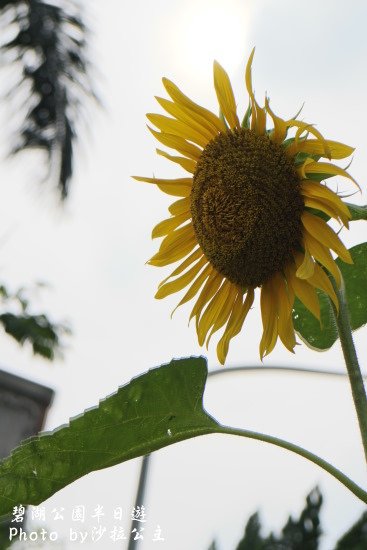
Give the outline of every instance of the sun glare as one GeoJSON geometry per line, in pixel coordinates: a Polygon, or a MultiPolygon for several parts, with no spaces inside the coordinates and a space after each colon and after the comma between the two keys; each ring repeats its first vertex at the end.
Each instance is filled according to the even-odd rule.
{"type": "Polygon", "coordinates": [[[242,0],[197,0],[185,4],[185,10],[178,14],[176,21],[177,26],[174,30],[174,39],[179,57],[180,63],[184,64],[186,69],[190,66],[191,74],[195,71],[200,74],[206,73],[211,61],[215,59],[225,66],[227,71],[232,72],[236,69],[243,59],[244,53],[248,48],[246,41],[247,11],[242,0]]]}

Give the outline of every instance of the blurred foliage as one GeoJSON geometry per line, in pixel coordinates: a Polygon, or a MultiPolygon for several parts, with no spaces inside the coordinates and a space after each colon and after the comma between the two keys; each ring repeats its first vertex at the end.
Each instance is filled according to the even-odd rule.
{"type": "MultiPolygon", "coordinates": [[[[244,535],[235,550],[318,550],[320,546],[320,540],[322,533],[319,516],[323,498],[317,486],[306,498],[306,504],[299,517],[296,520],[289,516],[288,520],[278,536],[273,533],[265,537],[261,534],[262,528],[258,512],[254,513],[249,519],[245,527],[244,535]]],[[[367,546],[367,512],[365,512],[360,519],[336,544],[333,550],[366,550],[367,546]]],[[[208,550],[220,550],[216,542],[217,541],[213,541],[208,550]]]]}
{"type": "Polygon", "coordinates": [[[62,343],[61,342],[62,336],[70,333],[70,329],[65,325],[51,322],[45,314],[34,314],[30,312],[31,306],[29,296],[30,291],[23,288],[19,289],[15,294],[10,293],[4,285],[0,285],[1,310],[0,317],[0,323],[7,334],[14,338],[21,346],[29,342],[35,355],[39,355],[48,360],[53,360],[56,354],[61,354],[62,343]]]}
{"type": "Polygon", "coordinates": [[[364,512],[361,517],[344,536],[340,539],[335,548],[335,550],[366,550],[367,546],[367,512],[364,512]]]}
{"type": "Polygon", "coordinates": [[[238,545],[236,550],[317,550],[320,535],[321,535],[319,515],[322,502],[322,497],[317,487],[306,497],[306,505],[299,518],[295,520],[290,516],[279,537],[272,533],[268,537],[264,538],[260,535],[261,527],[259,517],[257,513],[250,517],[245,528],[245,533],[243,538],[238,545]]]}
{"type": "Polygon", "coordinates": [[[19,81],[11,86],[8,97],[22,100],[25,113],[25,117],[17,131],[17,136],[12,153],[31,148],[43,149],[48,154],[50,174],[57,178],[62,199],[67,196],[73,169],[73,151],[76,134],[76,125],[79,120],[87,97],[95,97],[90,84],[88,75],[89,65],[86,56],[86,41],[87,31],[81,17],[79,4],[71,0],[52,3],[40,0],[0,0],[0,13],[3,35],[9,30],[13,31],[10,39],[1,45],[1,51],[6,63],[19,65],[20,71],[19,81]]]}

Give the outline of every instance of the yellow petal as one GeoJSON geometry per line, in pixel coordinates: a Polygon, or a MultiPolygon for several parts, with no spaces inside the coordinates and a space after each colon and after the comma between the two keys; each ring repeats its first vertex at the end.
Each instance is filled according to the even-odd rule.
{"type": "Polygon", "coordinates": [[[197,113],[194,113],[186,108],[172,101],[160,97],[156,97],[158,102],[169,114],[193,129],[195,131],[200,134],[209,141],[218,135],[218,129],[209,121],[197,113]]]}
{"type": "Polygon", "coordinates": [[[324,185],[320,183],[308,180],[304,180],[301,184],[301,193],[305,196],[312,198],[320,198],[327,201],[332,204],[348,218],[351,219],[351,215],[349,210],[347,206],[338,196],[338,195],[324,185]]]}
{"type": "Polygon", "coordinates": [[[227,321],[231,313],[233,308],[234,302],[238,294],[238,288],[235,284],[231,284],[228,296],[213,325],[210,334],[207,339],[206,346],[208,350],[210,340],[213,334],[219,330],[227,321]]]}
{"type": "Polygon", "coordinates": [[[207,262],[206,258],[203,257],[192,267],[186,272],[182,275],[174,280],[167,283],[159,287],[157,292],[155,296],[156,299],[160,299],[164,298],[173,293],[180,291],[190,283],[191,283],[196,276],[202,268],[207,262]]]}
{"type": "Polygon", "coordinates": [[[132,176],[135,180],[148,183],[155,184],[159,187],[159,189],[167,194],[174,196],[184,197],[188,197],[191,193],[192,183],[192,178],[165,179],[151,178],[139,176],[132,176]]]}
{"type": "Polygon", "coordinates": [[[304,233],[304,247],[307,248],[311,255],[325,267],[332,274],[339,288],[341,284],[341,275],[337,265],[333,259],[329,250],[329,249],[322,244],[316,239],[310,235],[306,230],[304,233]]]}
{"type": "Polygon", "coordinates": [[[288,284],[290,285],[293,291],[296,295],[310,312],[320,321],[320,306],[317,294],[314,287],[309,284],[306,280],[300,279],[296,276],[295,269],[295,265],[289,265],[285,268],[285,272],[288,284]]]}
{"type": "Polygon", "coordinates": [[[252,109],[251,118],[251,130],[255,131],[257,135],[264,135],[266,128],[266,111],[260,107],[256,101],[253,91],[252,85],[252,81],[251,68],[254,55],[255,51],[255,48],[253,48],[246,66],[245,77],[246,87],[250,97],[250,101],[252,109]]]}
{"type": "MultiPolygon", "coordinates": [[[[325,156],[329,157],[325,152],[324,144],[316,139],[312,139],[299,142],[297,146],[297,152],[308,153],[312,155],[325,156]]],[[[335,159],[341,159],[345,158],[349,156],[353,153],[355,149],[347,145],[340,143],[336,141],[329,140],[325,140],[330,154],[330,158],[335,159]]]]}
{"type": "Polygon", "coordinates": [[[241,127],[240,125],[236,110],[236,105],[233,90],[227,73],[216,60],[214,63],[214,85],[220,108],[224,116],[232,129],[241,127]]]}
{"type": "Polygon", "coordinates": [[[258,104],[254,97],[253,102],[253,106],[256,111],[256,121],[254,125],[254,129],[257,135],[263,135],[266,131],[266,111],[258,105],[258,104]]]}
{"type": "Polygon", "coordinates": [[[152,231],[152,239],[164,236],[174,230],[187,220],[190,216],[190,212],[185,212],[181,214],[167,219],[162,221],[155,226],[152,231]]]}
{"type": "Polygon", "coordinates": [[[230,318],[228,322],[224,333],[220,339],[217,345],[217,355],[220,362],[223,365],[225,362],[226,357],[228,353],[229,344],[231,337],[231,329],[236,321],[240,319],[243,306],[242,301],[243,291],[238,290],[236,299],[234,303],[230,318]]]}
{"type": "Polygon", "coordinates": [[[178,275],[184,271],[190,265],[200,258],[204,256],[203,255],[201,248],[199,247],[182,262],[176,269],[159,284],[159,287],[166,283],[169,279],[178,275]]]}
{"type": "Polygon", "coordinates": [[[296,272],[296,276],[299,278],[303,279],[307,279],[312,276],[314,272],[314,268],[315,264],[311,256],[307,250],[305,250],[302,261],[300,263],[298,268],[296,272]]]}
{"type": "Polygon", "coordinates": [[[216,321],[216,320],[219,315],[221,310],[224,306],[228,298],[230,290],[232,284],[228,280],[224,280],[222,285],[209,303],[207,307],[202,315],[197,321],[197,332],[199,345],[202,346],[209,331],[216,321]]]}
{"type": "Polygon", "coordinates": [[[337,311],[339,311],[339,302],[330,280],[322,268],[317,264],[315,264],[315,271],[312,277],[308,278],[308,282],[315,287],[325,292],[330,298],[333,302],[335,306],[337,311]]]}
{"type": "MultiPolygon", "coordinates": [[[[268,107],[270,113],[269,101],[265,96],[265,104],[266,108],[261,108],[257,102],[254,95],[252,85],[252,80],[251,69],[253,57],[255,52],[255,48],[253,48],[246,67],[245,77],[247,90],[249,94],[250,98],[251,110],[252,108],[251,117],[251,130],[255,131],[257,135],[263,135],[266,131],[266,113],[268,107]]],[[[273,114],[275,118],[273,118],[274,122],[279,130],[278,120],[281,121],[273,114]]]]}
{"type": "Polygon", "coordinates": [[[190,315],[189,322],[196,316],[199,317],[202,311],[205,306],[218,290],[223,280],[223,276],[221,275],[213,269],[213,270],[205,284],[196,302],[195,303],[190,315]]]}
{"type": "Polygon", "coordinates": [[[283,143],[286,137],[287,133],[287,125],[285,121],[273,113],[269,104],[269,100],[266,96],[265,100],[265,104],[267,112],[269,113],[273,121],[274,125],[274,131],[270,134],[270,138],[276,143],[283,143]]]}
{"type": "Polygon", "coordinates": [[[177,215],[181,214],[190,210],[190,206],[191,202],[189,197],[185,197],[185,198],[180,199],[171,204],[168,209],[171,214],[173,215],[177,215]]]}
{"type": "Polygon", "coordinates": [[[171,318],[178,307],[179,307],[193,298],[197,293],[203,284],[212,272],[212,266],[209,264],[207,264],[203,271],[197,277],[187,292],[171,313],[171,318]]]}
{"type": "MultiPolygon", "coordinates": [[[[339,302],[329,278],[323,269],[318,263],[314,263],[314,271],[312,275],[308,279],[307,277],[307,282],[316,288],[321,290],[325,292],[330,298],[334,303],[337,310],[339,309],[339,302]]],[[[294,256],[296,267],[300,266],[303,260],[303,254],[299,252],[295,252],[294,256]]]]}
{"type": "Polygon", "coordinates": [[[169,154],[164,151],[157,149],[156,150],[157,154],[161,155],[169,160],[178,164],[184,169],[189,172],[193,174],[195,173],[197,164],[195,161],[182,157],[173,156],[169,154]]]}
{"type": "Polygon", "coordinates": [[[345,177],[351,180],[358,188],[361,191],[360,187],[354,178],[347,172],[343,169],[335,165],[329,163],[319,162],[311,162],[313,163],[308,163],[304,170],[306,175],[309,174],[316,173],[338,175],[345,177]]]}
{"type": "Polygon", "coordinates": [[[236,336],[240,331],[254,300],[254,288],[249,288],[246,295],[244,303],[242,302],[243,298],[243,291],[238,289],[238,294],[233,306],[231,315],[223,335],[219,341],[217,347],[217,355],[220,362],[223,365],[227,356],[230,342],[232,338],[236,336]]]}
{"type": "Polygon", "coordinates": [[[204,137],[199,133],[186,124],[178,120],[168,117],[164,115],[148,113],[147,116],[148,120],[154,124],[161,131],[169,134],[178,136],[193,142],[202,147],[206,146],[209,140],[204,137]]]}
{"type": "Polygon", "coordinates": [[[254,95],[252,85],[252,78],[251,71],[252,63],[255,51],[254,47],[250,55],[246,66],[245,77],[246,86],[248,93],[251,99],[254,95]]]}
{"type": "Polygon", "coordinates": [[[278,334],[277,303],[277,297],[272,284],[271,280],[264,283],[261,288],[261,299],[260,299],[263,330],[262,337],[260,343],[260,354],[261,360],[273,350],[277,340],[278,334]]]}
{"type": "Polygon", "coordinates": [[[287,121],[287,125],[290,127],[297,127],[298,129],[295,136],[294,142],[289,145],[286,149],[286,153],[289,155],[293,155],[297,153],[299,144],[299,139],[304,132],[310,133],[316,137],[318,141],[322,144],[323,149],[327,158],[331,158],[331,154],[330,149],[327,142],[320,132],[314,128],[312,124],[310,124],[293,119],[287,121]]]}
{"type": "Polygon", "coordinates": [[[197,147],[183,138],[170,134],[163,132],[158,132],[147,126],[150,131],[156,139],[166,146],[174,149],[184,156],[189,158],[197,162],[201,156],[202,150],[197,147]]]}
{"type": "Polygon", "coordinates": [[[327,223],[319,217],[307,212],[304,212],[301,217],[302,222],[307,231],[316,239],[325,246],[335,251],[345,263],[353,263],[350,253],[339,238],[327,223]]]}
{"type": "Polygon", "coordinates": [[[292,310],[294,298],[293,292],[289,293],[283,276],[278,273],[273,276],[272,284],[277,296],[278,324],[278,333],[281,340],[284,345],[289,351],[293,352],[296,342],[292,316],[292,310]]]}
{"type": "Polygon", "coordinates": [[[147,263],[158,267],[162,267],[170,264],[182,259],[183,258],[192,251],[192,250],[197,244],[196,237],[191,237],[185,241],[185,243],[175,249],[169,250],[164,250],[166,251],[156,253],[147,263]]]}
{"type": "MultiPolygon", "coordinates": [[[[296,171],[300,178],[306,180],[307,178],[305,171],[307,165],[314,163],[314,159],[312,158],[306,158],[302,165],[297,168],[296,171]]],[[[288,147],[285,151],[287,152],[288,151],[288,147]]]]}
{"type": "Polygon", "coordinates": [[[305,207],[312,208],[323,212],[329,216],[335,219],[341,223],[347,228],[349,228],[349,223],[348,219],[344,215],[344,213],[339,211],[334,205],[329,203],[323,199],[319,198],[310,198],[306,196],[304,198],[304,203],[305,207]]]}
{"type": "Polygon", "coordinates": [[[186,240],[191,237],[195,237],[194,229],[192,223],[188,223],[188,224],[173,231],[164,238],[160,245],[159,252],[162,252],[166,250],[171,249],[170,250],[181,245],[186,240]]]}
{"type": "Polygon", "coordinates": [[[162,80],[164,85],[167,92],[174,101],[176,103],[180,106],[184,107],[194,114],[198,114],[208,121],[216,127],[218,131],[223,132],[227,132],[226,127],[224,123],[215,114],[208,110],[200,106],[194,102],[185,95],[179,89],[174,83],[164,77],[162,80]]]}
{"type": "Polygon", "coordinates": [[[162,242],[159,251],[147,262],[152,265],[159,266],[168,265],[185,257],[197,244],[196,237],[191,223],[190,223],[172,232],[165,237],[162,242]]]}

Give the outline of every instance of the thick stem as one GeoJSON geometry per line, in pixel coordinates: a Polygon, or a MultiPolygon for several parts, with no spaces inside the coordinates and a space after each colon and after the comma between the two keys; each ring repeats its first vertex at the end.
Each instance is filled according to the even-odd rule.
{"type": "Polygon", "coordinates": [[[337,312],[333,303],[332,304],[334,314],[344,357],[349,377],[354,403],[358,419],[366,460],[367,462],[367,398],[362,376],[353,340],[348,308],[345,292],[344,282],[340,290],[332,278],[330,278],[339,300],[339,313],[337,312]]]}

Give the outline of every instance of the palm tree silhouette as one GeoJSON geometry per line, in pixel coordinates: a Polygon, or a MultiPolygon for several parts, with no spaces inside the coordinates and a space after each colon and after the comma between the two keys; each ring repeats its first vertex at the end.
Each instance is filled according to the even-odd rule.
{"type": "Polygon", "coordinates": [[[62,1],[57,4],[41,0],[0,0],[0,20],[5,31],[1,35],[12,33],[12,37],[0,46],[3,62],[17,64],[19,68],[19,75],[7,94],[7,99],[20,101],[25,113],[24,118],[16,129],[15,136],[10,153],[15,154],[25,149],[36,148],[46,151],[50,176],[56,179],[61,198],[67,198],[73,167],[73,150],[77,134],[76,130],[86,96],[95,98],[88,76],[89,64],[86,57],[87,36],[88,32],[82,20],[81,8],[74,0],[62,1]]]}

